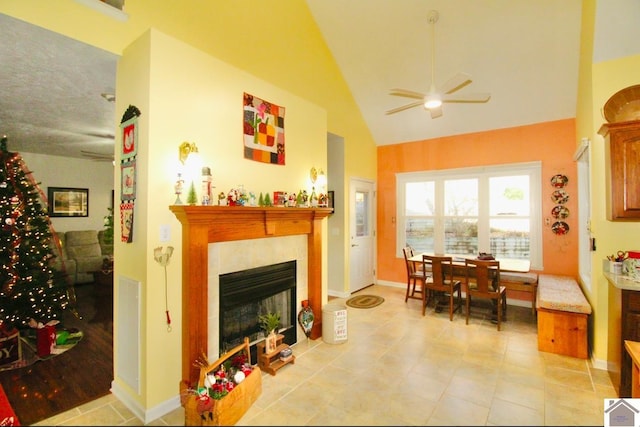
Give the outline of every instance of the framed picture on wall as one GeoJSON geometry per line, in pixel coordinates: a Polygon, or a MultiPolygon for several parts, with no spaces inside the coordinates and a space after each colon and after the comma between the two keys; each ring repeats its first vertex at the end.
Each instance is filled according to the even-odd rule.
{"type": "Polygon", "coordinates": [[[89,195],[89,190],[84,188],[48,187],[48,213],[50,217],[88,217],[89,195]]]}

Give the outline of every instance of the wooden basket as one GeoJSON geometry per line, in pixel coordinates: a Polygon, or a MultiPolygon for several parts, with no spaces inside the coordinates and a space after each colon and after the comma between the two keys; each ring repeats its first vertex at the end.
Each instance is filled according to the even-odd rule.
{"type": "MultiPolygon", "coordinates": [[[[188,394],[181,403],[185,410],[185,426],[210,426],[233,425],[241,418],[262,393],[262,370],[256,365],[247,377],[225,396],[221,399],[215,400],[212,408],[203,412],[198,409],[198,397],[193,394],[188,394]]],[[[212,364],[201,368],[198,384],[198,387],[203,387],[205,378],[208,372],[218,369],[225,361],[242,352],[246,354],[250,363],[250,356],[249,339],[245,337],[244,342],[231,350],[212,364]]],[[[181,392],[183,396],[185,391],[183,383],[181,392]]]]}

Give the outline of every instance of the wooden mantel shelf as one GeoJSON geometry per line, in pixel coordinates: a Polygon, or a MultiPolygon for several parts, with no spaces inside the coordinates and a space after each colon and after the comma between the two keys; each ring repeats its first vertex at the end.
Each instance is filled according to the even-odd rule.
{"type": "MultiPolygon", "coordinates": [[[[321,337],[322,325],[321,318],[322,306],[322,232],[321,221],[333,212],[331,208],[307,208],[220,206],[171,205],[170,209],[182,225],[182,378],[193,384],[198,380],[199,370],[193,364],[208,347],[208,243],[307,234],[308,264],[308,298],[316,319],[310,336],[313,340],[321,337]]],[[[208,355],[215,359],[219,355],[208,355]]]]}

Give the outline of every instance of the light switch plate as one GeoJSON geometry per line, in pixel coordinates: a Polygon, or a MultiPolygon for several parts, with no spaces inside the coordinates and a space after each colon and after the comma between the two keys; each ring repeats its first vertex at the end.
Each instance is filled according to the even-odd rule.
{"type": "Polygon", "coordinates": [[[160,225],[160,237],[159,235],[160,242],[169,242],[170,240],[170,225],[166,224],[162,224],[164,225],[160,225]]]}

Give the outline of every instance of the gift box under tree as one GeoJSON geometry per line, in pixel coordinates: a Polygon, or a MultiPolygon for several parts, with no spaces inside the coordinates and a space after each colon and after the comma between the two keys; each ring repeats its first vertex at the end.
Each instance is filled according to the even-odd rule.
{"type": "Polygon", "coordinates": [[[7,328],[3,322],[0,322],[0,366],[17,362],[21,360],[22,356],[21,342],[18,329],[14,328],[7,328]]]}

